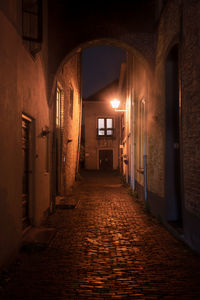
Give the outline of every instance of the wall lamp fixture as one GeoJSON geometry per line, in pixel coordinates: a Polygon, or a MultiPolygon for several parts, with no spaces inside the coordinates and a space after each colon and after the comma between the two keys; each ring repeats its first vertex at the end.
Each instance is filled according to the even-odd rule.
{"type": "Polygon", "coordinates": [[[115,111],[119,111],[123,112],[128,111],[123,109],[118,109],[119,105],[120,105],[120,101],[118,99],[114,99],[111,101],[111,105],[113,109],[114,107],[115,111]]]}
{"type": "Polygon", "coordinates": [[[48,126],[44,126],[46,127],[42,128],[41,135],[41,137],[43,137],[47,136],[50,132],[49,127],[48,126]]]}

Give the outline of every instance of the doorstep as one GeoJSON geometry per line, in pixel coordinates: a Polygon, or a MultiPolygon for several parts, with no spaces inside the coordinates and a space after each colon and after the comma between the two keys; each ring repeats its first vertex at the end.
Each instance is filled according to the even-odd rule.
{"type": "Polygon", "coordinates": [[[48,247],[48,246],[52,240],[56,233],[56,231],[54,228],[38,227],[32,227],[30,230],[25,233],[24,237],[23,237],[21,250],[29,250],[42,249],[48,247]]]}

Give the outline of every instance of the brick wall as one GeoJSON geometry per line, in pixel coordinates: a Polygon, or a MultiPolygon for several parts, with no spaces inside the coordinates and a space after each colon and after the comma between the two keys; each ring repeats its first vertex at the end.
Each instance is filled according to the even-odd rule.
{"type": "Polygon", "coordinates": [[[200,215],[200,199],[199,178],[200,160],[199,156],[200,144],[199,134],[200,122],[199,114],[200,110],[199,93],[200,95],[199,77],[200,79],[199,37],[200,27],[199,23],[200,13],[200,6],[199,1],[177,1],[175,0],[167,2],[161,14],[157,32],[157,41],[154,77],[151,87],[150,92],[149,115],[148,120],[149,127],[148,142],[149,153],[148,158],[148,187],[151,197],[156,199],[153,205],[155,211],[166,219],[167,214],[170,214],[173,209],[173,200],[171,203],[167,213],[166,208],[169,204],[166,198],[166,177],[167,160],[165,160],[166,154],[166,109],[167,105],[165,68],[168,54],[175,44],[178,44],[179,58],[178,64],[179,74],[179,110],[181,107],[180,134],[181,191],[182,211],[183,223],[185,238],[194,248],[199,249],[200,247],[199,219],[200,215]]]}
{"type": "Polygon", "coordinates": [[[194,214],[200,217],[200,157],[199,155],[200,151],[200,136],[199,132],[200,126],[200,103],[199,99],[200,91],[200,86],[199,82],[200,78],[200,39],[199,41],[200,33],[200,25],[199,21],[200,17],[200,5],[199,1],[183,1],[183,26],[182,47],[181,51],[182,55],[182,64],[181,68],[182,84],[182,110],[183,120],[182,124],[183,128],[183,133],[182,137],[183,141],[183,160],[185,204],[187,209],[194,214]]]}
{"type": "Polygon", "coordinates": [[[180,28],[180,22],[178,1],[169,1],[167,5],[162,13],[158,29],[155,67],[154,72],[154,79],[150,86],[150,100],[148,108],[148,129],[148,146],[149,150],[148,165],[148,186],[150,191],[164,198],[165,188],[164,189],[165,173],[165,163],[164,159],[165,155],[165,62],[168,52],[177,38],[180,28]]]}
{"type": "Polygon", "coordinates": [[[63,194],[68,193],[72,187],[74,183],[77,170],[78,161],[79,153],[80,131],[81,121],[81,98],[80,75],[80,54],[76,54],[69,59],[62,67],[57,77],[58,82],[60,83],[64,93],[63,100],[63,115],[62,138],[62,187],[61,189],[63,194]],[[70,102],[72,95],[73,92],[73,104],[70,102]]]}

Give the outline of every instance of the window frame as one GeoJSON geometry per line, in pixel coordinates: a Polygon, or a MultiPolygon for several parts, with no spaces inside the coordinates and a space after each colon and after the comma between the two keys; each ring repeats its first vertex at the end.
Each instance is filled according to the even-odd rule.
{"type": "Polygon", "coordinates": [[[71,120],[73,120],[74,106],[74,89],[72,85],[70,83],[69,94],[69,101],[70,105],[69,109],[69,113],[71,120]]]}
{"type": "Polygon", "coordinates": [[[144,169],[144,149],[145,137],[145,133],[146,115],[145,111],[146,109],[145,104],[145,100],[143,97],[139,102],[139,124],[138,128],[139,134],[139,167],[140,169],[144,169]]]}
{"type": "Polygon", "coordinates": [[[31,42],[42,43],[43,37],[43,28],[42,28],[43,21],[42,14],[43,16],[42,10],[43,12],[43,5],[42,0],[37,0],[37,12],[35,12],[31,10],[27,10],[25,7],[25,1],[27,0],[22,0],[22,39],[31,42]],[[27,34],[26,31],[27,29],[25,23],[27,23],[28,22],[24,19],[29,20],[29,26],[31,26],[31,17],[35,16],[37,21],[36,23],[37,25],[37,35],[35,38],[33,31],[32,33],[30,28],[29,31],[27,34]]]}
{"type": "Polygon", "coordinates": [[[112,117],[98,117],[97,120],[97,137],[100,138],[113,138],[114,136],[114,118],[112,117]],[[99,128],[99,122],[100,118],[102,120],[104,120],[104,126],[103,128],[99,128]],[[112,127],[107,127],[107,120],[112,120],[112,127]],[[104,134],[99,134],[99,131],[104,131],[104,134]],[[107,131],[112,131],[112,134],[108,134],[107,131]]]}
{"type": "Polygon", "coordinates": [[[61,127],[61,90],[57,85],[56,94],[56,127],[59,128],[61,127]]]}

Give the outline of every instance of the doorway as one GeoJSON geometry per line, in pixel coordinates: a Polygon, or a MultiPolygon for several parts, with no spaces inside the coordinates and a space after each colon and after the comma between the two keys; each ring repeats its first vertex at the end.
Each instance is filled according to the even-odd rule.
{"type": "Polygon", "coordinates": [[[165,73],[166,79],[166,123],[165,160],[165,186],[166,204],[166,208],[167,220],[176,223],[177,226],[182,227],[182,212],[181,189],[181,177],[180,154],[180,136],[181,108],[181,104],[179,98],[179,69],[178,71],[179,63],[179,54],[178,47],[176,44],[171,50],[167,58],[166,63],[165,73]]]}
{"type": "Polygon", "coordinates": [[[58,87],[57,86],[56,95],[56,135],[55,139],[56,151],[56,195],[60,195],[61,193],[61,177],[62,159],[62,144],[61,123],[62,122],[61,117],[62,117],[61,112],[62,93],[62,90],[58,87]]]}
{"type": "Polygon", "coordinates": [[[32,173],[31,168],[31,145],[30,141],[31,137],[31,126],[32,120],[28,117],[23,114],[22,117],[22,160],[23,164],[22,169],[23,169],[22,182],[22,226],[23,230],[30,226],[31,222],[30,221],[30,194],[31,182],[30,177],[32,173]]]}
{"type": "Polygon", "coordinates": [[[99,169],[105,171],[109,171],[113,170],[113,150],[99,150],[99,169]]]}

